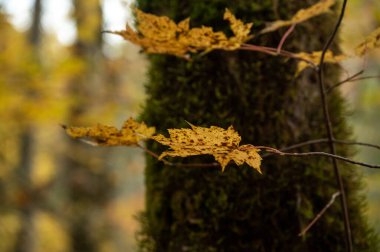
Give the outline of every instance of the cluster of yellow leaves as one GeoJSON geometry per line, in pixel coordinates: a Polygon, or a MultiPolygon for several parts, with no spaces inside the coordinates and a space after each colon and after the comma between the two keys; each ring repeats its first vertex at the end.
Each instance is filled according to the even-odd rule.
{"type": "Polygon", "coordinates": [[[130,118],[125,122],[120,130],[112,126],[103,125],[99,124],[93,127],[64,127],[68,135],[76,139],[80,139],[90,144],[100,146],[131,146],[136,145],[141,140],[145,140],[151,137],[155,132],[155,127],[149,127],[144,123],[140,123],[135,121],[134,119],[130,118]]]}
{"type": "Polygon", "coordinates": [[[238,165],[246,163],[261,173],[260,167],[262,159],[258,153],[260,150],[251,145],[245,145],[239,146],[241,138],[231,125],[227,130],[219,127],[213,126],[209,128],[195,126],[190,124],[191,129],[169,129],[169,139],[162,135],[155,135],[155,127],[148,127],[144,122],[140,123],[130,118],[124,124],[120,130],[112,126],[99,125],[92,127],[64,127],[68,135],[76,139],[79,139],[89,144],[99,146],[137,146],[138,142],[142,140],[152,139],[162,144],[170,147],[171,149],[162,153],[159,158],[160,160],[166,156],[179,157],[185,157],[199,155],[213,155],[220,164],[223,172],[229,162],[232,160],[238,165]]]}
{"type": "Polygon", "coordinates": [[[228,37],[222,32],[214,32],[212,28],[204,26],[190,29],[190,19],[188,18],[182,21],[177,24],[166,16],[157,16],[145,13],[135,8],[137,23],[137,32],[128,25],[124,31],[109,32],[119,35],[135,44],[139,45],[148,53],[169,54],[181,57],[186,57],[188,53],[194,53],[200,51],[208,51],[216,49],[230,50],[234,50],[240,47],[240,45],[249,39],[249,35],[252,23],[245,24],[237,18],[227,9],[224,14],[224,19],[230,21],[230,27],[235,36],[228,37]]]}
{"type": "Polygon", "coordinates": [[[355,51],[356,55],[361,56],[362,56],[370,49],[372,49],[380,47],[380,27],[379,27],[371,33],[365,40],[356,47],[355,51]]]}
{"type": "MultiPolygon", "coordinates": [[[[316,52],[309,53],[305,53],[303,52],[295,54],[295,56],[306,61],[300,61],[298,62],[296,75],[303,71],[303,70],[312,65],[316,66],[319,65],[322,52],[323,51],[314,51],[316,52]]],[[[340,55],[334,55],[332,51],[327,51],[325,55],[324,62],[329,63],[338,63],[348,58],[348,56],[342,54],[340,55]]]]}
{"type": "MultiPolygon", "coordinates": [[[[355,52],[356,56],[362,56],[372,49],[380,48],[380,27],[375,30],[368,36],[355,48],[355,52]]],[[[297,70],[297,74],[298,74],[308,67],[313,66],[318,66],[322,52],[320,51],[316,51],[311,53],[305,53],[303,52],[295,54],[296,57],[304,60],[298,62],[297,70]]],[[[345,54],[335,55],[331,51],[326,51],[325,58],[324,62],[329,63],[338,63],[347,59],[354,56],[343,55],[345,54]]]]}
{"type": "Polygon", "coordinates": [[[250,145],[245,145],[239,146],[241,138],[231,125],[227,130],[212,125],[210,128],[198,127],[190,124],[191,129],[169,129],[169,139],[162,135],[158,135],[151,137],[156,141],[171,148],[172,149],[161,153],[160,160],[166,156],[174,156],[185,157],[197,155],[213,155],[216,161],[220,163],[223,171],[227,165],[232,159],[238,166],[246,163],[261,173],[260,166],[261,162],[261,158],[258,152],[259,150],[250,145]]]}
{"type": "Polygon", "coordinates": [[[270,23],[267,27],[263,29],[260,33],[266,33],[274,31],[282,27],[294,25],[305,21],[311,18],[322,14],[328,12],[331,7],[331,6],[335,4],[336,0],[321,0],[321,1],[312,6],[308,8],[299,10],[290,20],[280,20],[270,23]]]}

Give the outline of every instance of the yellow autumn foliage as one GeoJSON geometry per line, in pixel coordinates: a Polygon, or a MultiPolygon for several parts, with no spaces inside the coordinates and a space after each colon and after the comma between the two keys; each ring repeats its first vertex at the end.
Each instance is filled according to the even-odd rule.
{"type": "Polygon", "coordinates": [[[99,124],[93,127],[65,127],[66,133],[73,138],[82,140],[90,144],[100,146],[130,146],[137,145],[139,141],[144,140],[151,137],[155,132],[155,127],[148,127],[144,122],[140,123],[135,121],[134,119],[130,118],[125,122],[120,130],[113,126],[103,125],[99,124]]]}
{"type": "Polygon", "coordinates": [[[315,4],[308,8],[299,10],[290,20],[280,20],[267,24],[269,25],[260,32],[261,33],[266,33],[274,31],[282,27],[289,26],[303,22],[309,19],[322,14],[328,12],[333,5],[335,4],[336,0],[321,0],[321,1],[315,4]]]}
{"type": "Polygon", "coordinates": [[[50,76],[45,71],[44,66],[40,63],[35,50],[28,40],[25,34],[16,30],[7,19],[6,15],[0,11],[0,31],[1,35],[0,44],[0,115],[2,127],[14,127],[10,124],[16,125],[21,128],[32,123],[46,122],[52,119],[62,118],[62,110],[66,108],[66,101],[59,100],[55,92],[58,87],[55,83],[47,83],[50,76]]]}
{"type": "Polygon", "coordinates": [[[370,49],[372,49],[380,47],[380,27],[379,27],[373,31],[370,35],[366,37],[364,41],[357,46],[355,50],[356,55],[361,56],[362,56],[370,49]]]}
{"type": "Polygon", "coordinates": [[[164,152],[159,156],[160,160],[166,156],[179,157],[185,157],[197,155],[213,155],[216,161],[220,163],[223,172],[229,162],[233,160],[238,166],[246,163],[261,173],[260,167],[262,159],[258,153],[258,149],[251,145],[245,145],[239,146],[241,138],[231,125],[227,130],[219,127],[213,126],[209,128],[195,126],[190,124],[191,129],[169,129],[169,138],[162,135],[151,136],[152,139],[162,144],[170,147],[170,150],[164,152]]]}
{"type": "Polygon", "coordinates": [[[190,28],[190,19],[188,18],[182,21],[177,24],[169,18],[164,16],[157,16],[143,12],[139,9],[135,9],[137,24],[137,31],[127,25],[126,29],[122,31],[112,31],[108,33],[116,34],[133,43],[141,46],[146,53],[169,54],[181,57],[187,57],[187,53],[193,53],[201,51],[210,51],[215,49],[234,50],[240,47],[242,43],[248,40],[252,23],[245,24],[237,18],[227,9],[224,14],[224,19],[230,21],[230,28],[235,36],[228,37],[222,32],[214,32],[213,28],[205,26],[198,28],[190,28]]]}
{"type": "MultiPolygon", "coordinates": [[[[306,61],[299,61],[297,66],[297,70],[296,74],[298,74],[308,67],[315,65],[313,66],[315,66],[319,65],[322,52],[323,51],[316,51],[311,53],[307,53],[303,52],[295,54],[295,56],[306,61]],[[306,62],[309,61],[310,63],[306,62]]],[[[326,52],[324,60],[325,63],[338,63],[348,58],[348,56],[342,54],[340,55],[334,55],[332,51],[331,52],[330,50],[326,52]]]]}

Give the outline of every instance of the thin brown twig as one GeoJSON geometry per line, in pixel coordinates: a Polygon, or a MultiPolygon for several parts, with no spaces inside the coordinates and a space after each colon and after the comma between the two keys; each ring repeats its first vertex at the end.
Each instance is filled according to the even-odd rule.
{"type": "Polygon", "coordinates": [[[323,152],[312,152],[294,153],[284,152],[271,147],[263,146],[254,146],[254,148],[259,149],[265,150],[272,153],[284,156],[323,156],[332,158],[335,160],[340,160],[349,163],[353,164],[370,168],[373,168],[380,169],[380,165],[369,164],[367,163],[357,161],[344,157],[334,154],[323,152]]]}
{"type": "Polygon", "coordinates": [[[300,236],[304,236],[308,231],[322,216],[327,210],[334,202],[337,196],[338,197],[342,193],[338,191],[333,194],[330,200],[326,205],[316,216],[298,235],[300,236]]]}
{"type": "MultiPolygon", "coordinates": [[[[264,150],[276,154],[284,156],[324,156],[350,163],[366,167],[373,168],[380,168],[380,165],[375,165],[357,161],[337,155],[324,152],[314,152],[294,153],[284,152],[280,150],[271,147],[265,146],[256,146],[250,145],[257,149],[264,150]]],[[[142,149],[148,154],[158,160],[162,161],[165,165],[175,167],[200,167],[204,168],[211,167],[218,167],[221,165],[215,162],[211,163],[190,163],[186,164],[182,163],[173,163],[165,159],[161,158],[158,154],[139,144],[137,144],[137,148],[138,147],[142,149]]],[[[322,139],[313,140],[309,141],[310,142],[312,141],[317,142],[321,142],[322,139]]]]}
{"type": "Polygon", "coordinates": [[[146,152],[146,153],[155,158],[158,160],[162,161],[165,165],[172,166],[173,166],[173,162],[172,164],[171,162],[166,160],[167,159],[160,159],[159,155],[158,154],[139,144],[137,144],[137,146],[146,152]]]}
{"type": "Polygon", "coordinates": [[[352,81],[358,76],[359,76],[364,73],[364,70],[360,70],[360,71],[351,76],[350,76],[343,80],[335,84],[327,89],[326,92],[327,93],[331,92],[332,90],[340,86],[345,83],[352,81]]]}
{"type": "MultiPolygon", "coordinates": [[[[298,148],[305,146],[322,143],[328,143],[330,139],[326,138],[321,138],[323,139],[318,139],[310,140],[285,147],[278,149],[281,151],[286,151],[298,148]]],[[[370,147],[375,148],[380,150],[380,145],[373,144],[364,142],[352,141],[345,140],[341,140],[333,139],[333,142],[337,144],[356,145],[370,147]]],[[[268,153],[263,155],[262,156],[262,157],[266,157],[274,154],[272,153],[268,153]]]]}
{"type": "Polygon", "coordinates": [[[371,75],[369,76],[365,76],[357,78],[352,79],[342,83],[338,83],[340,84],[338,86],[337,84],[326,90],[327,93],[331,92],[331,90],[340,86],[348,82],[358,81],[360,80],[375,79],[379,79],[380,77],[380,75],[371,75]]]}
{"type": "Polygon", "coordinates": [[[237,49],[240,50],[244,50],[260,52],[274,56],[278,56],[278,55],[306,62],[312,66],[314,68],[316,68],[316,64],[313,62],[309,60],[302,58],[298,56],[294,53],[284,50],[277,51],[277,48],[267,47],[263,46],[259,46],[251,44],[242,44],[240,48],[237,49]]]}
{"type": "Polygon", "coordinates": [[[291,25],[282,37],[279,44],[277,48],[277,53],[280,54],[281,52],[281,50],[287,38],[292,32],[294,29],[296,25],[296,23],[295,23],[291,25]]]}
{"type": "Polygon", "coordinates": [[[200,168],[205,168],[220,167],[220,164],[215,162],[211,163],[186,163],[188,164],[182,163],[172,163],[172,166],[175,167],[183,167],[200,168]]]}
{"type": "Polygon", "coordinates": [[[353,79],[350,81],[355,81],[369,79],[380,78],[380,75],[374,75],[370,76],[365,76],[353,79]]]}
{"type": "Polygon", "coordinates": [[[220,166],[219,163],[214,162],[212,163],[190,163],[186,164],[182,163],[173,163],[163,158],[160,159],[160,156],[156,153],[143,146],[139,144],[137,144],[137,146],[146,152],[146,153],[160,161],[162,161],[165,165],[173,167],[201,167],[205,168],[210,167],[218,167],[220,166]]]}
{"type": "Polygon", "coordinates": [[[358,76],[364,73],[364,70],[362,70],[357,73],[335,84],[326,90],[326,93],[328,93],[332,91],[334,89],[346,83],[351,82],[368,79],[373,79],[380,78],[380,75],[374,75],[359,77],[358,76]]]}
{"type": "MultiPolygon", "coordinates": [[[[324,64],[325,56],[327,52],[335,38],[339,29],[345,13],[347,2],[347,0],[343,0],[343,2],[339,16],[335,26],[329,38],[323,47],[321,55],[319,64],[319,68],[317,69],[318,81],[325,122],[326,130],[328,135],[330,150],[332,155],[336,155],[336,149],[333,141],[334,137],[332,128],[332,124],[330,118],[329,108],[327,103],[324,79],[324,64]]],[[[340,201],[343,212],[342,214],[344,224],[345,238],[346,251],[351,252],[353,251],[352,238],[348,208],[345,190],[343,180],[339,170],[338,164],[336,158],[332,158],[332,162],[336,179],[341,195],[340,201]]]]}
{"type": "Polygon", "coordinates": [[[336,143],[341,144],[354,145],[358,145],[380,149],[380,145],[379,145],[363,142],[350,141],[344,140],[338,140],[334,139],[333,141],[336,143]]]}

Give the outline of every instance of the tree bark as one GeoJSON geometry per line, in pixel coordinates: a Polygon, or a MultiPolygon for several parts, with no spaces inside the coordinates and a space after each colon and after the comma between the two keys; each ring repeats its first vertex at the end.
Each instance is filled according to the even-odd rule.
{"type": "MultiPolygon", "coordinates": [[[[332,195],[338,190],[330,160],[322,158],[306,158],[268,157],[262,162],[263,176],[247,166],[228,165],[224,173],[215,168],[175,168],[166,166],[151,157],[147,157],[146,178],[146,211],[142,218],[143,228],[140,238],[140,249],[144,251],[331,251],[345,251],[342,211],[338,201],[333,204],[313,228],[303,238],[297,235],[329,201],[332,195]]],[[[150,56],[151,64],[147,86],[148,100],[141,118],[164,134],[168,128],[188,127],[185,120],[195,125],[227,127],[232,124],[242,137],[242,143],[275,147],[281,147],[308,140],[326,137],[315,71],[307,70],[296,77],[296,61],[245,51],[215,51],[189,62],[170,56],[150,56]]],[[[287,20],[298,10],[311,5],[317,1],[225,1],[221,0],[203,1],[156,1],[140,0],[139,7],[148,12],[168,16],[178,21],[191,16],[191,26],[210,25],[220,30],[228,27],[222,20],[224,8],[228,8],[245,21],[254,23],[253,33],[263,27],[263,22],[280,19],[287,20]]],[[[361,186],[359,168],[341,164],[341,168],[348,200],[355,251],[376,251],[376,239],[363,216],[363,201],[359,191],[361,186]]],[[[333,27],[337,15],[329,13],[297,26],[296,30],[287,40],[284,49],[296,52],[321,50],[333,27]]],[[[338,92],[333,92],[328,99],[336,139],[346,139],[351,136],[345,121],[345,103],[338,92]]],[[[250,43],[276,47],[286,29],[256,38],[250,43]]],[[[338,69],[329,65],[326,76],[328,86],[338,81],[338,69]]],[[[328,146],[322,144],[303,148],[297,151],[328,151],[328,146]]],[[[177,159],[182,162],[211,162],[212,157],[193,158],[177,159]]],[[[337,147],[339,155],[350,156],[353,152],[345,147],[337,147]]],[[[163,147],[151,143],[147,146],[156,152],[163,151],[163,147]]]]}

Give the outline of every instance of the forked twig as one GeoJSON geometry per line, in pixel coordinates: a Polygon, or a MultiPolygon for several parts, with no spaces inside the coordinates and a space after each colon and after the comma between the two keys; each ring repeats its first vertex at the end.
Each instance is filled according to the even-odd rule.
{"type": "MultiPolygon", "coordinates": [[[[310,140],[281,148],[278,150],[282,151],[286,151],[299,148],[305,146],[322,143],[328,143],[330,139],[326,138],[321,138],[323,139],[318,139],[310,140]]],[[[369,147],[379,149],[380,151],[380,145],[378,145],[370,143],[354,141],[342,140],[333,139],[333,142],[337,144],[356,145],[369,147]]],[[[268,153],[263,155],[262,156],[262,157],[266,157],[274,154],[272,153],[268,153]]]]}
{"type": "Polygon", "coordinates": [[[359,77],[358,76],[362,75],[364,72],[364,70],[360,70],[360,71],[352,75],[341,81],[340,81],[332,86],[326,89],[326,94],[330,93],[332,90],[346,83],[351,82],[368,79],[374,79],[379,78],[380,80],[380,75],[374,75],[359,77]]]}
{"type": "MultiPolygon", "coordinates": [[[[331,157],[331,158],[358,165],[371,168],[379,168],[380,170],[380,165],[375,165],[357,161],[337,155],[332,154],[324,152],[314,152],[294,153],[284,152],[280,150],[271,147],[263,146],[256,146],[250,145],[254,148],[267,151],[271,153],[283,156],[320,156],[331,157]]],[[[160,156],[156,153],[141,145],[137,144],[138,147],[142,149],[148,154],[158,160],[162,161],[165,165],[175,167],[200,167],[205,168],[218,167],[221,165],[215,162],[211,163],[190,163],[186,164],[182,163],[174,163],[162,158],[160,160],[160,156]]]]}
{"type": "Polygon", "coordinates": [[[335,84],[329,88],[324,92],[328,93],[332,91],[332,90],[342,85],[343,84],[348,83],[346,82],[354,81],[356,77],[357,77],[364,73],[364,70],[360,70],[360,71],[351,76],[350,76],[347,78],[335,84]]]}
{"type": "Polygon", "coordinates": [[[277,48],[277,53],[280,54],[282,48],[287,38],[292,32],[294,29],[296,25],[296,23],[295,23],[291,25],[282,37],[279,44],[277,48]]]}
{"type": "MultiPolygon", "coordinates": [[[[333,140],[334,138],[328,105],[327,103],[324,79],[324,62],[325,56],[335,37],[338,31],[344,16],[347,4],[347,0],[343,0],[343,2],[339,16],[333,31],[330,36],[323,48],[319,64],[320,67],[317,69],[318,81],[321,99],[321,103],[322,103],[326,129],[328,135],[329,143],[331,154],[336,155],[336,151],[335,146],[333,140]]],[[[342,177],[339,170],[337,160],[336,158],[332,158],[332,162],[336,179],[339,189],[341,193],[341,205],[343,212],[343,216],[345,236],[346,251],[351,252],[353,251],[352,238],[350,223],[350,219],[349,215],[345,190],[342,177]]]]}
{"type": "Polygon", "coordinates": [[[279,50],[276,48],[261,46],[250,44],[242,44],[240,48],[237,49],[240,50],[244,50],[260,52],[274,56],[278,56],[278,55],[286,57],[291,58],[298,60],[303,61],[309,64],[314,68],[317,68],[316,64],[308,59],[302,58],[298,56],[294,53],[284,50],[279,50]]]}
{"type": "Polygon", "coordinates": [[[300,236],[304,236],[309,229],[319,220],[326,211],[334,202],[337,196],[338,197],[342,193],[338,191],[333,194],[330,200],[326,205],[315,217],[298,235],[300,236]]]}
{"type": "Polygon", "coordinates": [[[370,168],[373,168],[380,169],[380,165],[369,164],[367,163],[357,161],[344,157],[334,154],[323,152],[312,152],[294,153],[284,152],[271,147],[263,146],[254,146],[254,148],[261,149],[276,154],[284,156],[322,156],[329,157],[335,160],[340,160],[349,163],[370,168]]]}

